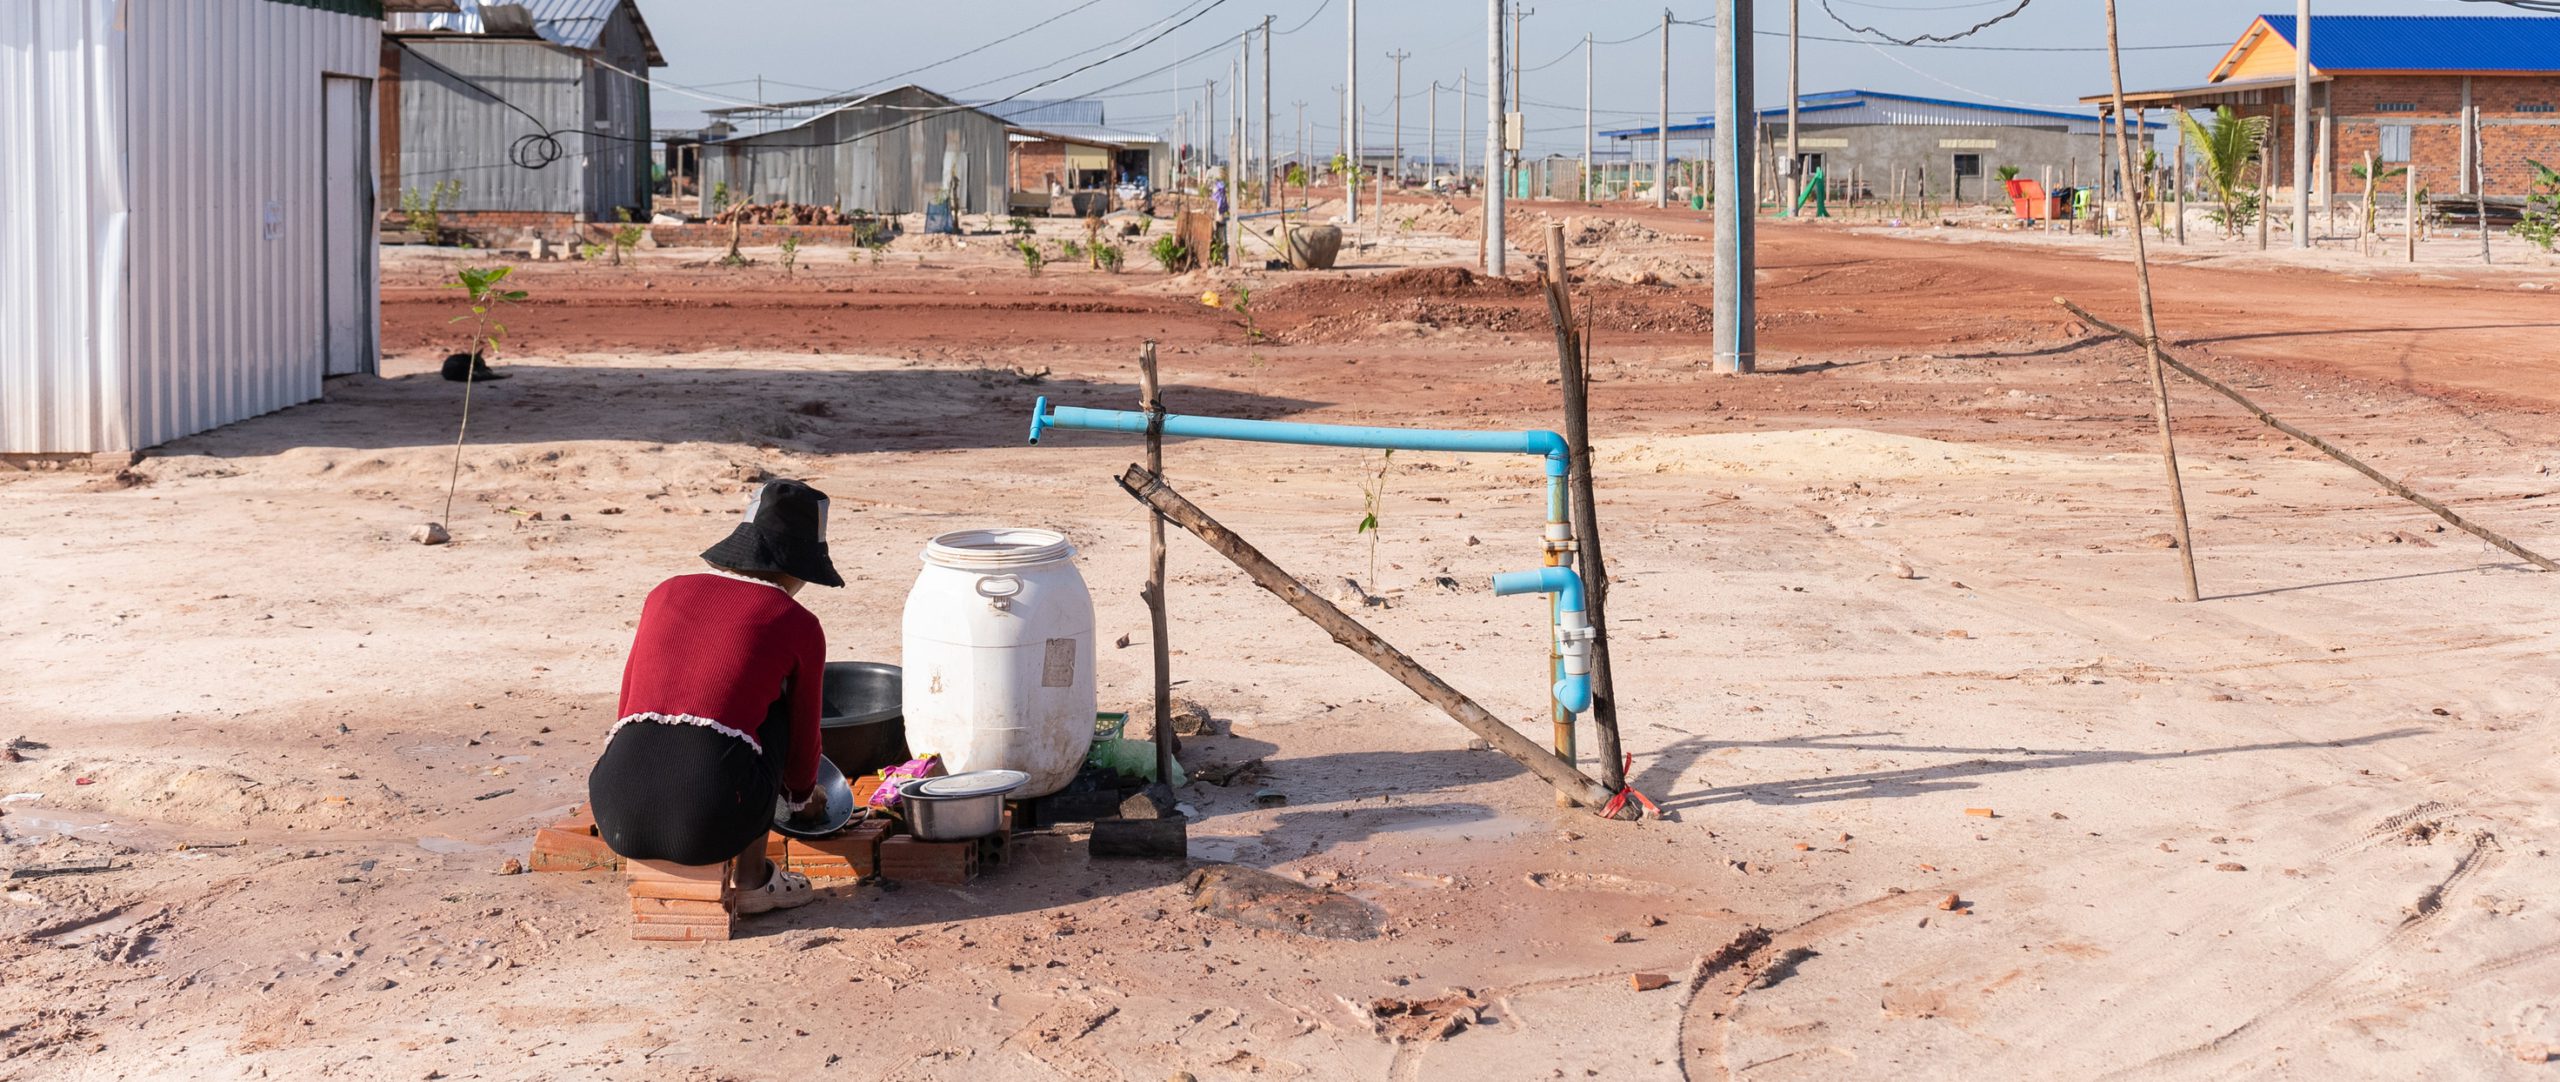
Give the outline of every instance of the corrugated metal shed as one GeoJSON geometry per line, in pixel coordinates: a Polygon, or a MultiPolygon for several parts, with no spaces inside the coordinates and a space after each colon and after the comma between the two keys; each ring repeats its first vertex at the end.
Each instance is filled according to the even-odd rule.
{"type": "Polygon", "coordinates": [[[378,62],[380,10],[350,15],[277,0],[11,0],[0,11],[0,188],[13,196],[0,202],[0,453],[94,452],[142,448],[317,397],[329,367],[371,366],[376,309],[371,227],[370,81],[378,62]],[[364,223],[360,237],[331,227],[332,213],[364,223]],[[361,338],[331,340],[332,320],[361,338]]]}
{"type": "Polygon", "coordinates": [[[1059,126],[1076,125],[1101,126],[1105,124],[1105,102],[1095,99],[1054,99],[1050,100],[1015,100],[977,106],[1013,125],[1058,130],[1059,126]]]}
{"type": "Polygon", "coordinates": [[[419,27],[395,34],[381,64],[387,92],[396,94],[397,128],[383,146],[387,198],[453,181],[462,192],[450,210],[583,215],[594,221],[613,221],[618,207],[644,217],[650,202],[650,99],[642,74],[650,65],[663,65],[631,0],[540,0],[536,14],[553,17],[542,37],[489,36],[478,32],[478,8],[463,15],[397,15],[391,25],[419,27]],[[547,138],[556,140],[559,157],[547,163],[547,138]]]}
{"type": "Polygon", "coordinates": [[[921,212],[941,186],[948,166],[960,190],[960,213],[991,213],[1008,208],[1006,124],[997,117],[922,88],[909,86],[865,96],[788,129],[701,144],[702,183],[706,192],[724,183],[734,198],[761,201],[780,199],[882,213],[921,212]]]}
{"type": "MultiPolygon", "coordinates": [[[[2560,18],[2519,16],[2382,15],[2315,15],[2310,59],[2315,70],[2333,75],[2343,72],[2560,74],[2560,18]]],[[[2289,45],[2295,41],[2295,16],[2270,14],[2258,18],[2289,45]]]]}
{"type": "MultiPolygon", "coordinates": [[[[1859,126],[1882,125],[1921,126],[2028,127],[2090,135],[2099,133],[2099,121],[2094,114],[1933,98],[1865,90],[1847,90],[1803,95],[1797,99],[1800,122],[1825,126],[1859,126]]],[[[1675,123],[1669,128],[1672,138],[1691,137],[1713,132],[1716,120],[1709,115],[1690,123],[1675,123]]],[[[1652,140],[1654,125],[1599,132],[1606,138],[1652,140]]],[[[1788,110],[1782,105],[1758,112],[1762,121],[1783,124],[1788,110]]],[[[2154,130],[2166,126],[2156,121],[2146,125],[2154,130]]]]}

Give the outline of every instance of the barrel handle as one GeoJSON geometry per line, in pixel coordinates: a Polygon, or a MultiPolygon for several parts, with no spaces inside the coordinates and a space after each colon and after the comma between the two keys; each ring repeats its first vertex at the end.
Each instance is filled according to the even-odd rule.
{"type": "Polygon", "coordinates": [[[1023,586],[1021,579],[1014,574],[981,576],[974,582],[974,590],[980,596],[989,599],[991,608],[1001,611],[1010,609],[1011,599],[1020,594],[1023,586]],[[1008,588],[1000,589],[991,588],[996,583],[1010,584],[1008,588]]]}

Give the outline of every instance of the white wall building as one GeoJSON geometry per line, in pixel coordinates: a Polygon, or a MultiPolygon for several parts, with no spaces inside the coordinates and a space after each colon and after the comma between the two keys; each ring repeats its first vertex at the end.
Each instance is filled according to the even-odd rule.
{"type": "Polygon", "coordinates": [[[140,449],[319,397],[324,376],[374,371],[378,350],[373,79],[380,64],[382,0],[6,0],[0,3],[0,453],[74,453],[140,449]]]}

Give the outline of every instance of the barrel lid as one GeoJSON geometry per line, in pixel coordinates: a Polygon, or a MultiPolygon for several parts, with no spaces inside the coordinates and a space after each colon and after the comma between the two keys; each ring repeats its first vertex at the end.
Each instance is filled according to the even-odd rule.
{"type": "Polygon", "coordinates": [[[1034,528],[993,528],[947,532],[931,538],[921,555],[925,563],[962,570],[998,570],[1024,568],[1071,559],[1077,550],[1062,533],[1034,528]]]}
{"type": "Polygon", "coordinates": [[[931,798],[959,798],[1004,794],[1028,783],[1029,775],[1021,771],[1005,769],[990,769],[964,772],[920,781],[904,787],[903,792],[931,798]]]}

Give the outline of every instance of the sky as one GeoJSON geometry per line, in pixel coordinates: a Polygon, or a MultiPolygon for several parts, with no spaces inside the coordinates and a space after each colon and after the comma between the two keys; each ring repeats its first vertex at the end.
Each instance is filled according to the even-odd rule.
{"type": "MultiPolygon", "coordinates": [[[[1178,111],[1200,112],[1203,80],[1217,80],[1218,111],[1225,114],[1239,35],[1270,15],[1274,151],[1293,152],[1303,100],[1309,152],[1326,157],[1339,146],[1349,0],[945,0],[924,4],[869,0],[638,0],[669,66],[652,72],[656,127],[692,127],[722,101],[773,101],[911,82],[973,103],[1017,93],[1028,99],[1100,96],[1114,127],[1172,134],[1178,111]],[[1190,21],[1120,58],[1106,59],[1185,20],[1190,21]]],[[[2074,108],[2079,97],[2108,90],[2102,0],[2031,0],[2024,11],[1961,42],[1998,49],[1922,48],[1816,39],[1860,38],[1833,18],[1901,37],[1958,31],[2015,7],[2017,0],[1800,0],[1803,92],[1858,88],[1997,103],[2074,108]]],[[[1527,13],[1520,35],[1529,150],[1578,153],[1582,146],[1586,32],[1601,43],[1591,49],[1594,121],[1601,130],[1650,124],[1658,108],[1662,5],[1631,0],[1512,0],[1527,13]]],[[[1474,88],[1466,107],[1472,159],[1482,145],[1489,3],[1482,0],[1364,0],[1357,13],[1363,144],[1381,148],[1391,140],[1396,72],[1389,51],[1410,53],[1402,64],[1403,145],[1416,156],[1424,144],[1436,79],[1441,156],[1455,157],[1462,75],[1474,88]]],[[[2119,5],[2127,88],[2196,85],[2257,13],[2294,10],[2282,0],[2127,0],[2119,5]]],[[[1671,27],[1671,115],[1675,123],[1711,112],[1713,32],[1708,26],[1671,27]]],[[[1786,0],[1757,0],[1757,91],[1763,108],[1784,103],[1786,0]]],[[[2499,5],[2456,0],[2315,0],[2314,14],[2515,14],[2499,5]]],[[[1677,20],[1710,21],[1712,0],[1677,0],[1670,9],[1677,20]]],[[[1255,42],[1254,105],[1260,106],[1261,43],[1255,42]]]]}

